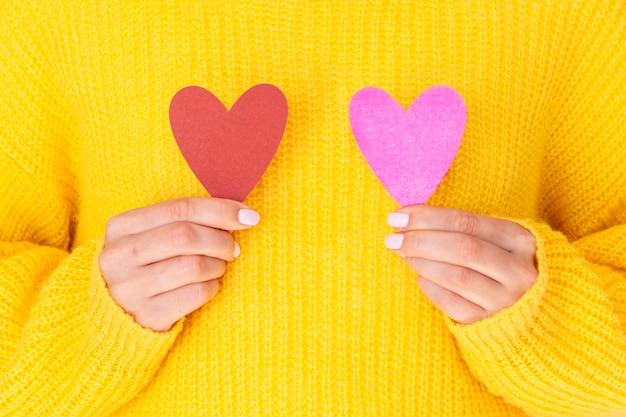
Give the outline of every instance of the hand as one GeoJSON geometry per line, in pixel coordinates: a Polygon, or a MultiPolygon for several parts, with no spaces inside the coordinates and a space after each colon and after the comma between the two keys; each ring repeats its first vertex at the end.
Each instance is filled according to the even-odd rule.
{"type": "Polygon", "coordinates": [[[104,247],[99,257],[99,265],[111,295],[118,304],[140,324],[147,328],[161,332],[169,330],[176,321],[205,304],[215,296],[219,288],[218,278],[223,275],[227,262],[232,261],[239,255],[240,249],[233,239],[231,231],[246,229],[258,223],[260,215],[241,203],[235,201],[213,198],[188,198],[169,201],[129,211],[109,219],[106,228],[104,247]]]}
{"type": "Polygon", "coordinates": [[[419,205],[405,207],[391,214],[388,220],[389,224],[398,229],[398,233],[387,236],[385,245],[404,258],[407,265],[418,273],[418,283],[423,293],[444,313],[459,323],[469,324],[493,315],[514,304],[533,284],[538,278],[535,264],[536,242],[534,236],[527,230],[513,222],[458,210],[419,205]]]}

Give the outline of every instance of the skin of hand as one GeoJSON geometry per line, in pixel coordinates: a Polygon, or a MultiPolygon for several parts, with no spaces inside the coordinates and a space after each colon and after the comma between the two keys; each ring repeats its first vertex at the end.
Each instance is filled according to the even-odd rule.
{"type": "Polygon", "coordinates": [[[259,214],[243,204],[236,201],[216,198],[185,198],[156,204],[128,211],[112,218],[107,222],[104,247],[98,259],[100,269],[113,299],[142,326],[161,333],[169,330],[179,319],[202,306],[215,296],[219,288],[218,278],[224,274],[227,262],[233,261],[240,253],[239,245],[234,241],[231,231],[251,228],[260,221],[259,214]]]}
{"type": "Polygon", "coordinates": [[[495,314],[511,306],[532,287],[537,278],[536,257],[536,240],[528,230],[510,221],[476,214],[460,210],[419,205],[403,207],[388,216],[389,225],[396,228],[397,232],[386,237],[385,243],[388,248],[401,256],[409,267],[418,273],[418,284],[424,294],[445,314],[458,323],[470,324],[495,314]]]}

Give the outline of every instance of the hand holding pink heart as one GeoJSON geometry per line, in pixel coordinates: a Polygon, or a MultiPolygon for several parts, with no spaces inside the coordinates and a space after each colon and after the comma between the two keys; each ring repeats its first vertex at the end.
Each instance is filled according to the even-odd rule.
{"type": "Polygon", "coordinates": [[[385,91],[372,87],[365,88],[356,93],[350,103],[349,113],[352,129],[357,142],[368,163],[383,185],[401,206],[425,203],[439,185],[452,163],[461,142],[466,122],[466,109],[463,99],[454,89],[444,86],[437,86],[429,89],[416,99],[407,112],[385,91]]]}

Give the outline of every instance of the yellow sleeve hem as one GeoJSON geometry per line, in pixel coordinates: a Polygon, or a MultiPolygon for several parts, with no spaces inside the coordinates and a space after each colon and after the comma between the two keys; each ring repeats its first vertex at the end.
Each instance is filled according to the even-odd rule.
{"type": "MultiPolygon", "coordinates": [[[[95,349],[95,353],[102,355],[104,360],[117,362],[118,367],[122,365],[131,372],[139,366],[155,366],[159,364],[183,328],[184,318],[180,320],[167,332],[157,332],[146,328],[138,323],[115,302],[108,290],[104,279],[99,268],[96,254],[93,265],[89,295],[90,299],[90,309],[88,323],[93,323],[87,333],[87,337],[95,349]],[[155,359],[146,363],[144,358],[153,358],[155,359]]],[[[97,255],[101,251],[102,244],[97,252],[97,255]]]]}

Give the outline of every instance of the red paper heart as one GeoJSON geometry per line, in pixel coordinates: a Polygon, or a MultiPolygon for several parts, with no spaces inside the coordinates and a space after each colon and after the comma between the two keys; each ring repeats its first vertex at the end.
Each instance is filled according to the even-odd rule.
{"type": "Polygon", "coordinates": [[[284,94],[277,87],[267,84],[260,84],[250,88],[238,99],[229,111],[214,94],[201,87],[195,86],[185,87],[174,96],[170,104],[169,114],[171,128],[176,141],[185,159],[195,175],[211,196],[243,201],[256,185],[269,165],[282,139],[287,119],[288,106],[284,94]]]}

